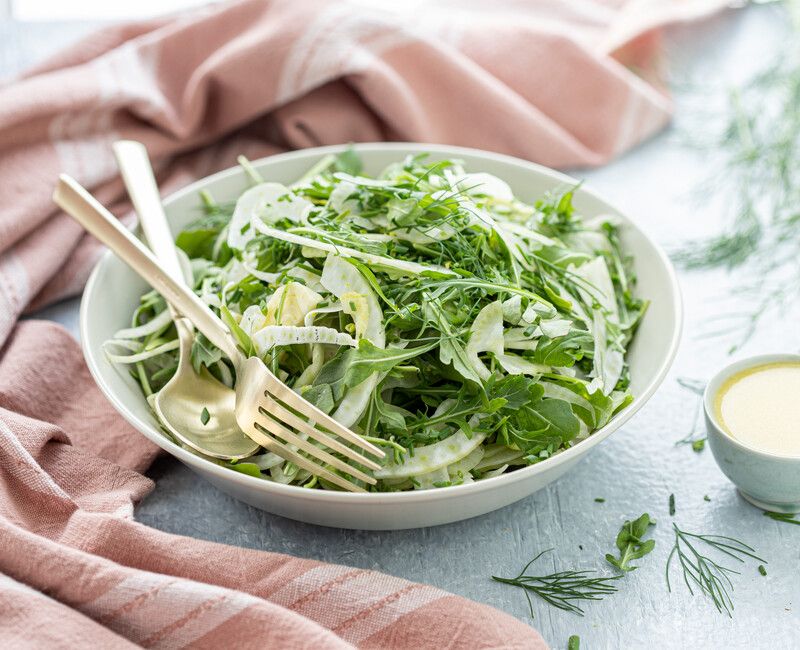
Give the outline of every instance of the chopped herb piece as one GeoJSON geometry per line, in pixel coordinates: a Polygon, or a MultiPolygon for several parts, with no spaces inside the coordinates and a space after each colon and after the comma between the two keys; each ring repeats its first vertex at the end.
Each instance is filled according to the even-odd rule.
{"type": "Polygon", "coordinates": [[[675,504],[675,496],[674,494],[670,494],[669,499],[669,512],[670,516],[674,516],[676,511],[675,504]]]}
{"type": "Polygon", "coordinates": [[[237,463],[231,462],[227,466],[235,471],[259,478],[262,478],[261,471],[257,464],[248,462],[241,462],[237,463]]]}
{"type": "Polygon", "coordinates": [[[764,515],[774,520],[782,522],[791,524],[800,525],[800,520],[795,519],[795,514],[791,513],[779,513],[775,512],[765,511],[764,515]]]}
{"type": "Polygon", "coordinates": [[[758,566],[758,570],[759,572],[762,576],[766,576],[767,575],[767,571],[764,565],[762,564],[758,566]]]}
{"type": "Polygon", "coordinates": [[[200,418],[201,421],[204,426],[210,421],[210,414],[207,408],[205,407],[204,407],[201,413],[200,418]]]}
{"type": "Polygon", "coordinates": [[[578,635],[571,635],[568,640],[567,650],[580,650],[580,639],[578,635]]]}
{"type": "Polygon", "coordinates": [[[711,499],[709,495],[704,495],[703,499],[705,500],[703,501],[710,502],[711,500],[711,499]]]}
{"type": "Polygon", "coordinates": [[[607,500],[604,499],[606,498],[598,497],[593,500],[597,503],[603,503],[607,500]]]}

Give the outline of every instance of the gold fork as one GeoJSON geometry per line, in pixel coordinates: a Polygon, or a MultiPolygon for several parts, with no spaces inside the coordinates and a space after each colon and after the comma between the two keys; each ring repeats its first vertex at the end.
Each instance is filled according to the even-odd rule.
{"type": "Polygon", "coordinates": [[[67,175],[61,174],[53,198],[56,203],[125,262],[157,291],[230,359],[236,371],[236,420],[243,432],[258,444],[315,475],[343,489],[354,492],[366,492],[362,486],[331,470],[337,470],[367,484],[375,484],[376,480],[364,471],[334,456],[319,445],[323,445],[367,469],[378,470],[379,464],[345,444],[349,443],[379,458],[385,457],[383,451],[340,424],[289,388],[270,371],[259,357],[246,357],[241,353],[228,329],[218,316],[188,288],[163,270],[152,253],[79,183],[67,175]]]}

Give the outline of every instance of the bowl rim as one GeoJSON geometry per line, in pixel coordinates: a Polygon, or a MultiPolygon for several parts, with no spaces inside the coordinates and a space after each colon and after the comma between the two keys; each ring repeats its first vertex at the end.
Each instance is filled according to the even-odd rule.
{"type": "MultiPolygon", "coordinates": [[[[161,448],[185,463],[246,489],[254,489],[285,498],[336,503],[407,504],[434,501],[451,496],[467,496],[518,483],[538,474],[575,460],[603,441],[632,418],[653,395],[664,379],[675,358],[682,333],[684,317],[681,292],[675,269],[662,247],[630,219],[625,216],[625,226],[634,230],[652,247],[668,278],[675,323],[668,349],[652,379],[631,404],[602,427],[577,444],[538,463],[503,474],[471,483],[428,490],[372,493],[358,493],[307,489],[299,486],[281,484],[247,475],[219,465],[180,447],[139,417],[116,396],[104,380],[99,364],[102,355],[90,349],[88,333],[90,319],[87,296],[92,294],[103,269],[114,255],[107,249],[96,262],[82,294],[79,319],[81,346],[88,367],[99,388],[119,413],[138,431],[161,448]]],[[[460,155],[475,157],[520,167],[530,172],[551,178],[558,183],[579,184],[578,180],[566,174],[532,162],[508,155],[472,148],[430,143],[404,142],[354,143],[355,151],[382,151],[412,153],[426,153],[456,157],[460,155]]],[[[251,162],[256,169],[263,164],[304,157],[313,158],[343,151],[352,145],[340,144],[296,150],[267,156],[251,162]]],[[[197,180],[162,199],[166,206],[188,194],[196,193],[212,182],[242,173],[237,165],[197,180]]],[[[623,213],[581,182],[577,195],[584,194],[613,208],[619,215],[623,213]]]]}
{"type": "Polygon", "coordinates": [[[703,405],[707,423],[713,427],[715,433],[722,437],[740,451],[771,461],[800,462],[800,455],[784,455],[758,449],[735,438],[728,433],[717,418],[713,402],[725,381],[737,373],[760,366],[784,362],[800,363],[800,353],[766,353],[765,354],[751,355],[728,363],[716,372],[707,383],[703,393],[703,405]]]}

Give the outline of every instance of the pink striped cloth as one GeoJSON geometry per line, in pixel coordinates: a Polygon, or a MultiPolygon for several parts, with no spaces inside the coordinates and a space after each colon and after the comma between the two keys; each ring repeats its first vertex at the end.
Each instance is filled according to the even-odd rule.
{"type": "Polygon", "coordinates": [[[433,588],[376,573],[171,536],[133,522],[133,507],[153,486],[142,474],[157,450],[113,413],[90,379],[74,341],[57,325],[17,321],[22,312],[79,291],[100,249],[73,223],[54,209],[50,197],[57,172],[68,171],[121,215],[129,213],[109,148],[113,139],[132,138],[146,142],[166,191],[232,163],[239,153],[255,158],[289,148],[341,142],[391,139],[453,143],[502,151],[555,166],[599,165],[659,130],[669,118],[670,102],[657,80],[659,25],[703,16],[725,3],[721,0],[668,0],[413,1],[392,9],[364,0],[243,0],[161,20],[118,26],[95,35],[0,89],[0,341],[0,629],[1,647],[212,647],[537,648],[545,645],[535,630],[495,610],[433,588]]]}

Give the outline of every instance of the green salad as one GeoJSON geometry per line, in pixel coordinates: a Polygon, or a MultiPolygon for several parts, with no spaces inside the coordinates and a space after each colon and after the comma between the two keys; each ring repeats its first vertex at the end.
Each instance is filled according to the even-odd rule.
{"type": "MultiPolygon", "coordinates": [[[[233,204],[217,203],[209,193],[201,193],[203,212],[176,238],[197,294],[228,323],[244,353],[259,356],[284,383],[323,410],[388,452],[372,491],[412,490],[469,483],[542,461],[586,438],[632,401],[625,353],[647,304],[634,296],[635,279],[618,239],[618,224],[612,216],[581,218],[572,204],[574,188],[558,188],[531,204],[518,200],[504,181],[490,174],[466,171],[458,160],[433,161],[424,156],[407,157],[372,177],[363,173],[356,152],[326,157],[289,187],[260,177],[245,159],[241,161],[253,184],[233,204]]],[[[169,381],[177,365],[177,336],[163,299],[152,291],[143,296],[129,327],[106,344],[109,358],[128,367],[148,397],[169,381]]],[[[214,462],[272,481],[321,489],[337,489],[274,454],[265,451],[238,463],[214,462]]],[[[236,383],[232,365],[200,334],[191,354],[197,372],[204,366],[227,386],[236,383]]]]}

